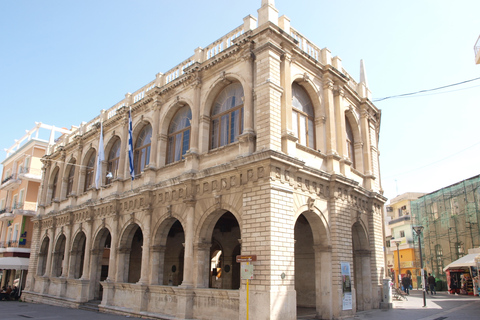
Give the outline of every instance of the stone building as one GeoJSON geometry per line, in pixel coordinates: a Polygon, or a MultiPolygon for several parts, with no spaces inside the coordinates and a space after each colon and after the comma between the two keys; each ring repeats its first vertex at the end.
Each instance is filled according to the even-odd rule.
{"type": "Polygon", "coordinates": [[[194,55],[132,94],[127,94],[124,100],[58,141],[55,150],[44,158],[44,179],[41,190],[40,211],[34,222],[34,238],[25,300],[75,307],[94,299],[101,311],[155,317],[174,317],[178,319],[245,319],[247,311],[251,319],[297,319],[297,307],[311,308],[322,319],[337,318],[379,306],[381,282],[384,275],[383,206],[386,200],[381,194],[378,148],[380,111],[371,103],[363,69],[359,84],[342,68],[340,57],[332,57],[328,49],[320,49],[291,27],[288,17],[279,17],[273,0],[262,0],[257,19],[247,15],[243,24],[206,48],[196,48],[194,55]],[[252,258],[253,278],[248,281],[236,259],[238,255],[252,258]],[[129,171],[129,114],[131,114],[134,181],[129,171]],[[106,159],[96,162],[102,143],[106,159]],[[100,177],[99,186],[95,186],[95,175],[100,177]]]}

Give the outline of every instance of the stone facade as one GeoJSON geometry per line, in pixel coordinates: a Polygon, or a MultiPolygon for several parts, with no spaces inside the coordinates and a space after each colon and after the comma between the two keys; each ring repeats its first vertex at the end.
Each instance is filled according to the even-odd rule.
{"type": "Polygon", "coordinates": [[[34,222],[34,244],[27,282],[26,300],[77,307],[90,300],[98,300],[100,311],[171,319],[245,319],[248,309],[250,319],[296,319],[297,307],[311,307],[323,319],[340,318],[364,309],[379,308],[381,281],[384,275],[383,230],[383,205],[386,199],[381,195],[377,142],[379,134],[380,111],[371,103],[364,76],[358,84],[343,70],[339,57],[332,57],[327,49],[319,49],[291,27],[287,17],[279,17],[272,1],[263,0],[258,22],[252,15],[244,18],[244,24],[204,49],[198,48],[193,56],[133,94],[127,94],[125,100],[58,141],[56,149],[44,159],[44,179],[40,195],[40,212],[34,222]],[[255,255],[253,280],[241,280],[241,267],[235,256],[241,255],[255,255]],[[132,118],[135,179],[130,179],[128,145],[129,110],[132,118]],[[95,161],[102,129],[105,146],[105,160],[97,167],[95,161]],[[351,289],[352,307],[344,306],[344,291],[351,289]],[[351,267],[351,278],[346,282],[340,265],[351,267]],[[95,189],[92,176],[97,171],[102,173],[99,187],[95,189]]]}

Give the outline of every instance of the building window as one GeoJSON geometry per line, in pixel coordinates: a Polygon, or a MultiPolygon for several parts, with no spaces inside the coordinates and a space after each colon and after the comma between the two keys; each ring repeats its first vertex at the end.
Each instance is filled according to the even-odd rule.
{"type": "Polygon", "coordinates": [[[58,178],[58,169],[56,169],[52,183],[52,189],[51,200],[53,201],[55,198],[57,188],[58,178]]]}
{"type": "Polygon", "coordinates": [[[238,141],[238,137],[243,131],[243,101],[244,95],[243,88],[240,83],[233,83],[224,88],[217,97],[213,105],[211,117],[211,136],[210,149],[214,149],[238,141]]]}
{"type": "Polygon", "coordinates": [[[135,173],[140,173],[144,171],[145,167],[149,164],[150,156],[151,144],[152,132],[152,128],[150,124],[146,124],[141,131],[136,141],[135,146],[134,152],[135,166],[135,173]]]}
{"type": "Polygon", "coordinates": [[[400,237],[405,237],[405,231],[400,231],[400,237]]]}
{"type": "Polygon", "coordinates": [[[170,124],[168,133],[167,164],[183,159],[184,154],[188,151],[189,147],[191,126],[191,121],[192,115],[191,110],[188,106],[184,106],[177,111],[170,124]]]}
{"type": "Polygon", "coordinates": [[[292,88],[292,130],[296,138],[298,138],[298,143],[311,148],[315,149],[315,139],[314,116],[314,112],[313,105],[305,89],[296,83],[293,83],[292,88]]]}
{"type": "Polygon", "coordinates": [[[14,195],[13,198],[12,209],[16,209],[17,207],[18,195],[14,195]]]}
{"type": "Polygon", "coordinates": [[[67,189],[66,194],[67,196],[72,194],[73,190],[74,179],[75,169],[75,165],[76,161],[74,160],[70,163],[70,167],[68,172],[67,181],[67,189]]]}
{"type": "Polygon", "coordinates": [[[20,189],[18,204],[17,208],[22,208],[24,203],[24,197],[25,191],[23,188],[21,191],[20,189]]]}
{"type": "Polygon", "coordinates": [[[107,176],[106,183],[107,185],[111,183],[113,179],[117,178],[118,171],[118,167],[120,156],[120,152],[121,142],[118,136],[112,146],[108,155],[107,176]]]}
{"type": "Polygon", "coordinates": [[[349,122],[347,117],[345,117],[346,133],[346,138],[347,150],[348,156],[352,163],[352,167],[356,169],[356,164],[355,153],[354,144],[355,144],[353,132],[350,122],[349,122]]]}
{"type": "Polygon", "coordinates": [[[92,186],[93,182],[94,173],[95,157],[95,152],[92,152],[87,162],[86,169],[85,179],[84,188],[84,192],[85,192],[92,186]]]}

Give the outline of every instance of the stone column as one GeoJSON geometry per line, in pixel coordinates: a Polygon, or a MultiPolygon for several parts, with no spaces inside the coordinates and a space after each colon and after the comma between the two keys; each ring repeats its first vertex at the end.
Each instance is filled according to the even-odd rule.
{"type": "Polygon", "coordinates": [[[335,125],[335,111],[333,93],[333,81],[328,76],[324,76],[324,87],[323,85],[324,93],[324,100],[326,116],[326,138],[327,170],[330,174],[336,171],[334,160],[338,160],[337,147],[335,125]]]}
{"type": "Polygon", "coordinates": [[[154,100],[153,105],[153,118],[152,131],[150,157],[149,164],[149,168],[157,168],[158,166],[158,151],[157,151],[159,139],[158,140],[159,134],[158,136],[160,117],[161,102],[158,98],[154,100]]]}
{"type": "Polygon", "coordinates": [[[58,175],[57,186],[56,194],[54,195],[53,196],[54,199],[62,200],[61,197],[62,191],[64,187],[63,182],[64,173],[65,167],[66,154],[65,151],[62,151],[61,154],[59,167],[59,171],[58,175]]]}
{"type": "Polygon", "coordinates": [[[62,269],[62,273],[61,277],[68,277],[69,273],[70,261],[70,251],[72,233],[73,223],[73,217],[71,213],[70,218],[70,220],[67,225],[66,239],[65,248],[64,259],[62,269]]]}
{"type": "Polygon", "coordinates": [[[185,240],[184,263],[184,270],[182,286],[185,287],[192,287],[194,282],[193,278],[194,270],[194,265],[193,267],[194,259],[193,255],[194,253],[194,245],[193,241],[194,231],[195,204],[195,200],[186,200],[185,202],[187,207],[186,220],[185,240]]]}
{"type": "Polygon", "coordinates": [[[197,288],[208,288],[209,284],[210,255],[210,251],[211,243],[196,243],[194,246],[195,256],[194,269],[195,267],[194,274],[194,286],[197,288]]]}
{"type": "Polygon", "coordinates": [[[253,95],[254,73],[254,55],[251,51],[247,51],[242,58],[243,62],[245,66],[243,69],[246,79],[249,79],[244,84],[244,104],[243,108],[244,128],[243,133],[239,137],[239,156],[243,156],[252,154],[255,150],[255,141],[254,118],[254,99],[253,95]]]}
{"type": "Polygon", "coordinates": [[[150,281],[150,285],[163,285],[164,259],[165,254],[166,246],[160,245],[152,246],[150,252],[151,250],[150,260],[151,258],[150,281]]]}
{"type": "Polygon", "coordinates": [[[117,179],[121,180],[129,176],[128,150],[128,111],[124,113],[124,117],[121,121],[122,123],[120,135],[121,139],[120,155],[117,173],[117,179]]]}
{"type": "Polygon", "coordinates": [[[82,156],[83,146],[81,142],[82,141],[79,141],[75,156],[76,160],[75,165],[74,177],[72,189],[72,194],[73,194],[77,195],[81,193],[79,189],[79,183],[80,171],[82,160],[82,156]]]}
{"type": "Polygon", "coordinates": [[[87,222],[86,234],[85,253],[83,269],[83,273],[81,277],[81,279],[85,280],[89,280],[90,268],[90,264],[91,256],[92,254],[91,249],[93,238],[92,232],[93,220],[93,207],[90,207],[89,214],[90,216],[87,222]]]}
{"type": "Polygon", "coordinates": [[[281,112],[282,134],[282,151],[291,156],[295,158],[296,150],[296,143],[299,139],[295,136],[299,133],[297,132],[292,132],[292,90],[291,67],[292,57],[290,53],[286,53],[282,56],[281,69],[281,85],[284,90],[283,94],[281,98],[281,112]]]}
{"type": "Polygon", "coordinates": [[[370,130],[368,106],[365,104],[361,104],[361,113],[360,126],[363,139],[363,155],[362,153],[363,159],[363,172],[365,175],[365,188],[371,191],[373,186],[372,184],[372,180],[374,177],[372,167],[371,147],[370,136],[370,130]]]}
{"type": "Polygon", "coordinates": [[[119,235],[118,233],[119,227],[118,223],[119,219],[119,215],[118,215],[120,203],[117,203],[117,214],[115,214],[113,218],[114,222],[111,234],[111,241],[109,261],[109,269],[108,274],[107,281],[119,281],[116,277],[116,271],[118,267],[117,264],[118,259],[117,255],[117,251],[119,240],[119,235]]]}
{"type": "Polygon", "coordinates": [[[147,222],[144,226],[144,230],[142,230],[143,235],[142,258],[141,270],[141,274],[138,284],[149,284],[149,270],[151,265],[150,262],[150,249],[151,235],[150,224],[151,226],[152,209],[150,208],[145,211],[145,219],[147,222]]]}
{"type": "Polygon", "coordinates": [[[49,244],[47,259],[47,262],[45,272],[45,276],[50,277],[51,277],[52,273],[52,262],[54,253],[55,237],[55,223],[53,223],[51,230],[51,236],[49,244]]]}
{"type": "Polygon", "coordinates": [[[322,319],[332,319],[332,285],[331,278],[332,280],[331,265],[332,257],[331,252],[331,248],[321,245],[314,245],[315,259],[315,275],[316,297],[316,314],[322,319]]]}
{"type": "Polygon", "coordinates": [[[334,102],[335,118],[335,122],[337,149],[338,153],[340,156],[340,173],[345,176],[345,163],[344,159],[348,158],[348,154],[346,146],[346,127],[345,118],[344,99],[345,93],[343,87],[337,86],[336,90],[334,90],[334,102]]]}

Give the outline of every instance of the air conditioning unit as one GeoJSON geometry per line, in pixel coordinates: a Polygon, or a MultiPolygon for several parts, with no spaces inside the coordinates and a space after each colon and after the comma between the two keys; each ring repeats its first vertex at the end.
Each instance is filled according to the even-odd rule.
{"type": "Polygon", "coordinates": [[[402,210],[406,210],[407,209],[406,205],[401,207],[402,210]]]}

